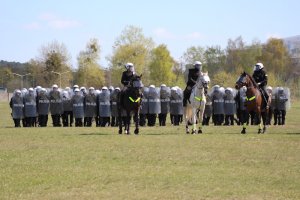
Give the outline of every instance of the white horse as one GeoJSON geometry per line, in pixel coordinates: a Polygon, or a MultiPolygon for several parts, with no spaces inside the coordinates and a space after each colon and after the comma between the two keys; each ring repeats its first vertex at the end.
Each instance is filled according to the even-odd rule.
{"type": "Polygon", "coordinates": [[[186,107],[184,108],[184,112],[186,127],[186,133],[188,134],[190,133],[188,125],[190,125],[187,123],[191,122],[193,126],[192,133],[193,134],[197,133],[196,123],[198,120],[199,126],[198,134],[203,132],[202,131],[202,124],[206,101],[206,94],[210,80],[208,73],[202,73],[202,71],[198,79],[199,80],[194,81],[195,85],[192,90],[191,95],[188,102],[186,107]]]}

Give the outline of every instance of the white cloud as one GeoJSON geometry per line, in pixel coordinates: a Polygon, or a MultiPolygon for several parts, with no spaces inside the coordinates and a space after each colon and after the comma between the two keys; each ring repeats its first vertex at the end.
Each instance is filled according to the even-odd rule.
{"type": "Polygon", "coordinates": [[[39,19],[43,21],[49,21],[57,19],[57,16],[55,14],[51,13],[46,12],[48,13],[43,13],[39,15],[39,19]]]}
{"type": "Polygon", "coordinates": [[[203,35],[199,32],[194,32],[186,34],[180,35],[176,35],[167,30],[168,29],[162,28],[158,28],[154,30],[153,31],[154,36],[158,37],[159,38],[165,39],[180,40],[199,40],[204,39],[204,35],[203,35]]]}
{"type": "Polygon", "coordinates": [[[176,36],[167,30],[168,29],[162,28],[158,28],[153,31],[153,32],[156,37],[167,39],[176,39],[176,36]]]}
{"type": "Polygon", "coordinates": [[[56,15],[52,13],[42,13],[42,14],[38,16],[38,22],[35,22],[27,24],[24,25],[24,28],[30,30],[35,30],[44,28],[59,29],[66,29],[78,27],[82,24],[80,22],[75,20],[63,18],[56,15]]]}
{"type": "Polygon", "coordinates": [[[196,40],[203,39],[204,37],[201,33],[197,32],[193,32],[191,33],[190,33],[184,36],[186,37],[184,37],[185,39],[196,40]]]}
{"type": "Polygon", "coordinates": [[[78,21],[74,20],[58,19],[56,20],[52,20],[48,22],[49,27],[53,28],[54,29],[63,29],[72,28],[80,26],[80,23],[78,21]]]}
{"type": "Polygon", "coordinates": [[[31,23],[25,24],[24,27],[25,29],[30,30],[37,30],[41,28],[40,24],[37,22],[33,22],[31,23]]]}

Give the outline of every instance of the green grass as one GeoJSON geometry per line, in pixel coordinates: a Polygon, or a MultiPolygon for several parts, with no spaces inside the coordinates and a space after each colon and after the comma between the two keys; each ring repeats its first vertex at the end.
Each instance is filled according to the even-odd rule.
{"type": "Polygon", "coordinates": [[[7,104],[0,103],[0,199],[256,199],[300,199],[300,102],[296,102],[288,113],[287,125],[283,127],[268,127],[268,134],[260,135],[256,134],[257,127],[248,127],[248,134],[244,135],[239,134],[241,127],[205,127],[203,135],[185,135],[183,126],[177,127],[142,127],[140,136],[130,135],[117,135],[117,128],[25,128],[15,129],[9,116],[9,110],[7,104]]]}

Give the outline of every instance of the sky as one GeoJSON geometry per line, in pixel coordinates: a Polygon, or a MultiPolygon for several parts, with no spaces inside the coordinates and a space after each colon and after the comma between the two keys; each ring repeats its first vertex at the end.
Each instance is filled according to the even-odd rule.
{"type": "Polygon", "coordinates": [[[26,62],[33,58],[39,58],[41,46],[45,46],[55,40],[65,44],[71,56],[71,62],[73,69],[77,66],[76,58],[80,51],[84,50],[87,43],[91,38],[98,38],[101,47],[100,64],[107,68],[108,63],[105,57],[111,55],[114,42],[126,26],[131,25],[142,28],[145,36],[153,39],[156,45],[166,44],[173,58],[178,60],[190,46],[205,46],[219,45],[226,49],[228,39],[234,39],[240,35],[248,45],[255,39],[265,43],[269,37],[283,38],[292,36],[300,35],[300,0],[254,0],[250,1],[236,0],[219,1],[215,0],[195,0],[173,1],[153,0],[149,1],[135,0],[118,1],[114,0],[84,0],[9,0],[0,0],[0,60],[26,62]]]}

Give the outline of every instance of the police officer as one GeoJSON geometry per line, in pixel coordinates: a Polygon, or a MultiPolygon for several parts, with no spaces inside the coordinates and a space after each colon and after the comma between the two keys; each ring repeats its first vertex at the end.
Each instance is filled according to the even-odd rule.
{"type": "Polygon", "coordinates": [[[53,125],[55,127],[61,127],[61,120],[60,122],[61,115],[63,111],[62,100],[60,90],[59,92],[58,87],[55,83],[52,87],[52,89],[49,94],[50,105],[50,109],[53,125]]]}
{"type": "Polygon", "coordinates": [[[124,91],[126,91],[127,88],[130,87],[131,80],[132,80],[135,75],[135,71],[134,66],[132,63],[127,63],[125,66],[126,69],[127,70],[122,73],[121,82],[123,85],[124,86],[121,92],[120,97],[120,101],[121,103],[123,99],[123,95],[124,91]]]}
{"type": "Polygon", "coordinates": [[[20,120],[23,119],[24,114],[23,113],[24,106],[22,94],[20,90],[18,89],[17,88],[14,92],[13,96],[10,101],[10,106],[12,110],[12,115],[15,126],[16,127],[21,127],[20,120]]]}
{"type": "Polygon", "coordinates": [[[122,74],[121,83],[122,83],[124,87],[128,87],[132,79],[135,75],[134,65],[132,63],[128,63],[125,65],[126,71],[125,70],[122,74]]]}
{"type": "Polygon", "coordinates": [[[47,126],[49,110],[50,103],[49,98],[47,94],[47,90],[44,88],[42,88],[38,94],[37,99],[37,106],[38,118],[39,126],[41,127],[45,127],[47,126]]]}
{"type": "Polygon", "coordinates": [[[289,96],[287,92],[284,88],[280,87],[277,90],[276,98],[277,114],[277,119],[278,125],[285,125],[286,111],[288,106],[287,105],[287,104],[289,100],[289,96]]]}
{"type": "Polygon", "coordinates": [[[97,108],[97,96],[96,96],[94,87],[90,87],[89,89],[89,93],[85,96],[84,103],[84,110],[85,122],[84,126],[91,127],[92,125],[92,119],[96,116],[97,108]]]}
{"type": "Polygon", "coordinates": [[[119,125],[118,114],[117,102],[119,93],[120,92],[120,88],[118,87],[116,87],[112,92],[110,96],[111,106],[111,126],[114,127],[119,125]]]}
{"type": "Polygon", "coordinates": [[[185,108],[187,104],[187,100],[189,100],[191,93],[193,86],[194,88],[195,82],[198,78],[201,73],[202,67],[202,63],[200,61],[196,61],[193,66],[193,68],[189,69],[188,72],[187,85],[184,91],[183,107],[184,106],[185,108]]]}
{"type": "Polygon", "coordinates": [[[268,114],[268,116],[267,120],[266,125],[271,125],[272,117],[274,113],[275,103],[275,95],[273,95],[273,88],[270,86],[269,85],[266,89],[268,93],[269,97],[270,98],[272,99],[271,102],[268,114]]]}
{"type": "Polygon", "coordinates": [[[252,76],[255,81],[258,85],[261,92],[263,96],[264,101],[267,107],[269,106],[268,104],[269,100],[269,96],[267,91],[266,90],[266,86],[268,81],[268,77],[265,71],[264,70],[264,65],[261,63],[257,63],[254,67],[254,72],[252,76]]]}
{"type": "Polygon", "coordinates": [[[107,87],[106,86],[102,87],[102,92],[98,95],[98,100],[97,100],[99,107],[100,125],[101,127],[110,126],[111,107],[110,100],[110,93],[107,87]]]}
{"type": "Polygon", "coordinates": [[[73,111],[73,115],[75,119],[75,126],[78,127],[82,127],[83,125],[82,120],[84,117],[84,97],[81,91],[77,88],[74,90],[74,94],[72,98],[73,111]]]}

